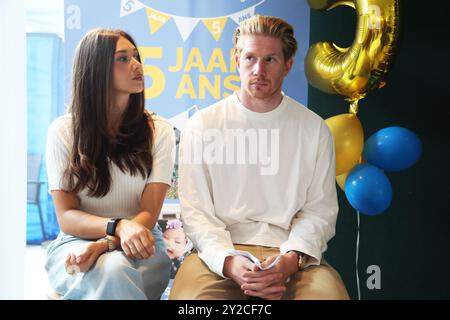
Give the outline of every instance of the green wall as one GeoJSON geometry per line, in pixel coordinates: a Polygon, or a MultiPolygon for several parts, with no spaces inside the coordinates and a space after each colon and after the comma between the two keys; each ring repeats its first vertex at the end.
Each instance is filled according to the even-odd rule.
{"type": "MultiPolygon", "coordinates": [[[[450,299],[450,273],[447,269],[450,259],[450,189],[448,131],[450,121],[449,52],[447,48],[450,35],[447,24],[450,20],[445,10],[425,1],[403,1],[401,3],[401,31],[395,59],[386,80],[387,84],[384,88],[371,92],[368,97],[360,102],[359,116],[363,126],[366,139],[379,129],[395,125],[411,129],[421,138],[423,145],[423,155],[416,165],[405,171],[387,174],[393,188],[393,199],[389,208],[379,216],[361,216],[359,262],[361,299],[450,299]],[[369,276],[366,271],[369,265],[378,265],[381,270],[381,289],[367,289],[366,282],[369,276]]],[[[357,227],[357,218],[355,210],[351,208],[342,191],[337,186],[340,206],[336,235],[330,242],[325,257],[340,273],[352,298],[357,299],[357,290],[355,258],[357,227]]],[[[323,40],[330,40],[341,46],[350,46],[355,33],[356,15],[352,8],[340,6],[328,12],[311,11],[311,44],[323,40]]],[[[348,104],[339,96],[329,95],[309,87],[309,107],[324,118],[347,112],[348,104]]]]}

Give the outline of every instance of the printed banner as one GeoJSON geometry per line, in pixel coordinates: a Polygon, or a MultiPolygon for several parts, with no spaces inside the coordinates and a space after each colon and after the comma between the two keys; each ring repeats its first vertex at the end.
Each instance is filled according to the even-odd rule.
{"type": "MultiPolygon", "coordinates": [[[[104,0],[65,0],[65,47],[67,88],[69,89],[74,51],[79,41],[86,32],[94,28],[103,27],[120,28],[131,34],[137,43],[144,64],[146,108],[170,120],[180,130],[186,121],[196,110],[201,109],[229,95],[240,87],[240,81],[234,59],[232,38],[233,33],[239,22],[249,18],[256,14],[279,16],[294,26],[295,34],[299,44],[299,51],[295,59],[294,66],[284,83],[283,92],[306,105],[307,101],[307,83],[305,78],[303,61],[309,44],[309,8],[306,1],[291,0],[104,0]]],[[[66,97],[70,94],[68,89],[66,97]]]]}

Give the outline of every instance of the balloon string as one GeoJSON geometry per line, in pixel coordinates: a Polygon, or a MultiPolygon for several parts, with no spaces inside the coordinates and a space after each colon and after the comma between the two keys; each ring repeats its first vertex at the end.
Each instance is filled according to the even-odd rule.
{"type": "Polygon", "coordinates": [[[358,267],[359,251],[359,242],[360,224],[360,214],[358,210],[357,213],[357,222],[358,226],[357,231],[356,252],[356,276],[357,284],[358,300],[361,300],[360,286],[359,275],[358,267]]]}

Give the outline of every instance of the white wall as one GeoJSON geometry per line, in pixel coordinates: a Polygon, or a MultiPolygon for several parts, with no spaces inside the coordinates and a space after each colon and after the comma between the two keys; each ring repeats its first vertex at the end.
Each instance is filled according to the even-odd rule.
{"type": "Polygon", "coordinates": [[[0,299],[22,299],[24,292],[24,271],[26,240],[26,45],[24,0],[0,0],[0,178],[0,299]]]}
{"type": "Polygon", "coordinates": [[[26,32],[56,33],[64,40],[64,1],[60,0],[25,0],[26,26],[26,32]]]}

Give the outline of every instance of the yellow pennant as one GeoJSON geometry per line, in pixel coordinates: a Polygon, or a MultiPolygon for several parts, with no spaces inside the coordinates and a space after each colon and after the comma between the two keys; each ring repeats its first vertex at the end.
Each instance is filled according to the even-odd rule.
{"type": "Polygon", "coordinates": [[[150,8],[146,8],[147,14],[148,19],[150,27],[150,30],[152,34],[156,32],[158,30],[169,20],[170,20],[171,16],[158,12],[155,11],[150,8]]]}
{"type": "Polygon", "coordinates": [[[224,18],[207,19],[203,19],[202,21],[209,31],[216,41],[218,41],[223,31],[228,18],[229,17],[222,17],[224,18]]]}

